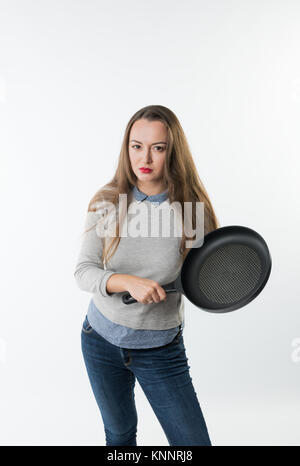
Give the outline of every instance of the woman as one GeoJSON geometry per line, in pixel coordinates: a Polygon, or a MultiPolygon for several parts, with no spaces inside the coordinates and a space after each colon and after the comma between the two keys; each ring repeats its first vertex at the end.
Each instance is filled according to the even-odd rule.
{"type": "MultiPolygon", "coordinates": [[[[91,386],[102,417],[107,445],[136,445],[137,417],[134,394],[135,382],[137,378],[163,429],[170,445],[211,445],[207,427],[192,382],[182,334],[184,323],[184,303],[182,293],[166,293],[162,286],[172,281],[177,277],[184,259],[189,250],[186,246],[186,230],[182,229],[182,236],[151,235],[144,228],[148,219],[154,229],[162,227],[160,221],[170,214],[171,204],[175,201],[184,209],[184,202],[191,202],[193,206],[198,202],[204,203],[204,233],[217,229],[219,225],[207,193],[199,177],[182,128],[175,114],[165,106],[155,105],[143,108],[134,114],[127,125],[116,172],[112,180],[98,191],[89,203],[83,240],[74,275],[79,288],[93,294],[83,326],[81,335],[83,356],[91,386]],[[144,234],[139,236],[135,233],[126,236],[123,230],[125,217],[132,231],[139,228],[131,210],[135,211],[140,207],[139,227],[143,229],[144,234]],[[122,296],[129,292],[136,302],[129,305],[123,303],[122,296]],[[125,195],[129,202],[125,210],[122,206],[119,195],[125,195]],[[116,219],[116,211],[120,220],[111,223],[111,212],[116,219]],[[116,233],[110,234],[113,224],[116,233]]],[[[192,209],[193,229],[195,224],[195,209],[192,209]]]]}

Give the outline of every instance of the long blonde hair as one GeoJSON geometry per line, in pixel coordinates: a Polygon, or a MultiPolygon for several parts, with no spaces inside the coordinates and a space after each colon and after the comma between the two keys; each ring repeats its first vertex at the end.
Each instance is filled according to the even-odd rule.
{"type": "MultiPolygon", "coordinates": [[[[133,186],[137,185],[137,178],[132,169],[128,151],[130,132],[131,128],[136,121],[142,118],[151,121],[161,121],[165,126],[168,134],[166,155],[163,175],[167,187],[169,202],[178,201],[184,211],[184,202],[192,202],[192,228],[195,228],[196,222],[195,203],[204,202],[204,235],[220,226],[208,195],[200,178],[193,160],[185,134],[175,114],[165,106],[157,105],[150,105],[139,110],[132,116],[127,125],[122,144],[117,168],[112,180],[98,190],[89,202],[88,211],[97,211],[96,205],[104,201],[108,201],[116,206],[119,201],[119,194],[125,194],[130,195],[133,186]]],[[[115,252],[120,242],[120,224],[116,222],[116,236],[112,237],[108,246],[105,239],[102,255],[102,261],[106,264],[115,252]]],[[[182,237],[179,250],[183,261],[190,248],[185,247],[186,239],[189,239],[182,228],[182,237]]]]}

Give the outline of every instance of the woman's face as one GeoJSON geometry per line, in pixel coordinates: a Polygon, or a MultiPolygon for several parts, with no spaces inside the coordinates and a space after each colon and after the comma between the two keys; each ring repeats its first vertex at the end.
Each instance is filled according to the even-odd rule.
{"type": "Polygon", "coordinates": [[[140,186],[146,185],[150,185],[155,182],[162,181],[163,175],[163,169],[166,155],[167,143],[167,130],[164,124],[159,121],[153,121],[151,122],[145,119],[140,119],[135,122],[131,128],[129,140],[129,156],[132,168],[139,181],[140,186]],[[141,171],[141,168],[148,168],[152,170],[148,172],[141,171]]]}

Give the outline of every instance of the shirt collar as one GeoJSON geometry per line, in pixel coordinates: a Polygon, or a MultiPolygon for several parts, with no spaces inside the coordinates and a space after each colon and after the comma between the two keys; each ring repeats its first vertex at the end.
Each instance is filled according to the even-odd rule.
{"type": "Polygon", "coordinates": [[[142,201],[146,199],[151,202],[158,202],[159,204],[166,200],[168,197],[168,190],[166,190],[161,193],[154,195],[149,196],[144,193],[141,191],[135,186],[132,189],[133,194],[136,200],[138,201],[142,201]]]}

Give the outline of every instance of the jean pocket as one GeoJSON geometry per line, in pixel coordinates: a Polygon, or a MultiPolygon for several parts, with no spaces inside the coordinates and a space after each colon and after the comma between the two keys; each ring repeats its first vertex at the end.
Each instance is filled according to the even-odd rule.
{"type": "Polygon", "coordinates": [[[82,330],[83,332],[88,334],[92,332],[93,330],[93,329],[88,320],[87,316],[86,316],[82,326],[82,330]]]}

